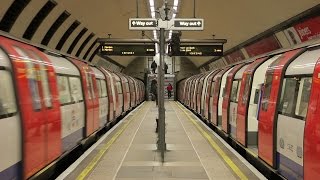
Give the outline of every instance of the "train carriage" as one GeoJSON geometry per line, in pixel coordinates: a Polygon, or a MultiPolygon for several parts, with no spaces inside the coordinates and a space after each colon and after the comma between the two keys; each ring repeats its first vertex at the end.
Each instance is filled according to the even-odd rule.
{"type": "Polygon", "coordinates": [[[210,118],[209,110],[212,104],[212,98],[210,98],[212,95],[213,91],[213,79],[215,75],[219,72],[221,71],[219,70],[215,70],[215,71],[211,73],[207,80],[205,93],[203,101],[203,111],[202,109],[203,115],[202,115],[209,123],[211,119],[210,118]]]}
{"type": "MultiPolygon", "coordinates": [[[[235,81],[235,83],[233,83],[234,78],[239,70],[241,70],[245,64],[243,63],[241,64],[239,64],[233,67],[231,71],[227,74],[225,87],[223,92],[222,111],[222,129],[225,133],[229,134],[231,129],[229,119],[230,121],[230,104],[231,100],[232,100],[236,101],[238,84],[238,81],[235,81]],[[230,99],[233,98],[235,99],[230,99]]],[[[241,77],[240,75],[237,77],[241,77]]]]}
{"type": "Polygon", "coordinates": [[[268,56],[262,57],[257,59],[248,66],[243,74],[242,79],[239,96],[239,100],[237,110],[236,136],[236,140],[245,147],[248,147],[252,149],[252,151],[256,153],[258,140],[257,141],[258,133],[258,120],[259,100],[261,96],[264,79],[264,77],[266,70],[271,63],[278,58],[282,54],[273,54],[268,56]]]}
{"type": "Polygon", "coordinates": [[[0,133],[4,133],[12,127],[13,129],[2,137],[10,137],[11,142],[3,143],[1,156],[3,161],[0,166],[0,176],[6,176],[7,172],[12,178],[18,178],[19,174],[23,174],[23,178],[28,178],[33,174],[41,169],[55,159],[61,154],[61,128],[60,105],[58,100],[57,83],[55,76],[55,71],[49,59],[38,50],[31,46],[12,40],[0,36],[0,45],[2,49],[2,53],[3,59],[1,59],[3,67],[1,79],[6,77],[7,83],[13,80],[14,86],[8,84],[8,89],[1,88],[9,96],[0,100],[5,102],[1,102],[2,114],[2,118],[1,123],[9,123],[2,126],[5,130],[0,133]],[[15,88],[18,101],[16,101],[13,94],[14,90],[9,94],[8,90],[13,87],[15,88]],[[7,135],[12,133],[12,137],[7,135]],[[12,67],[12,73],[9,72],[12,67]],[[18,171],[22,169],[23,173],[18,171]]]}
{"type": "Polygon", "coordinates": [[[98,91],[99,107],[99,122],[100,128],[102,128],[107,124],[108,110],[109,102],[107,90],[107,84],[105,75],[97,68],[95,67],[91,67],[95,75],[97,86],[98,91]]]}
{"type": "Polygon", "coordinates": [[[82,85],[84,97],[86,114],[86,118],[85,123],[86,121],[85,136],[87,137],[89,136],[99,129],[99,98],[96,79],[93,70],[86,64],[76,59],[70,59],[71,62],[76,65],[80,72],[81,76],[82,85]]]}

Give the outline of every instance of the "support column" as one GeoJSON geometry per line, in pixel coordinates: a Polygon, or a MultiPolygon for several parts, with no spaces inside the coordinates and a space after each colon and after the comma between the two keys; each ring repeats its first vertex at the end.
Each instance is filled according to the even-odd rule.
{"type": "Polygon", "coordinates": [[[164,65],[165,45],[165,30],[164,28],[160,28],[160,65],[158,69],[158,111],[159,117],[158,146],[158,150],[160,150],[161,154],[162,162],[164,162],[164,154],[166,150],[165,133],[165,117],[164,98],[164,65]]]}

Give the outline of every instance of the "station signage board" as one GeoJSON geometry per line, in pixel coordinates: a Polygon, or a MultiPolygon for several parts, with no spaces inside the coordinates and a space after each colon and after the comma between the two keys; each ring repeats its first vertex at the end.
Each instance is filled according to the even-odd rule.
{"type": "Polygon", "coordinates": [[[154,30],[156,29],[158,24],[157,23],[157,19],[149,18],[130,18],[129,21],[129,30],[154,30]]]}
{"type": "Polygon", "coordinates": [[[180,51],[178,52],[169,52],[173,55],[171,56],[222,56],[223,54],[223,45],[180,45],[180,51]]]}
{"type": "Polygon", "coordinates": [[[155,44],[102,44],[100,48],[100,53],[101,55],[112,56],[155,56],[156,51],[155,46],[155,44]]]}
{"type": "Polygon", "coordinates": [[[197,30],[203,30],[204,28],[204,20],[202,19],[198,19],[194,18],[190,19],[184,19],[186,18],[181,19],[177,18],[178,19],[172,19],[173,23],[173,26],[169,29],[174,30],[190,30],[188,31],[197,30]]]}

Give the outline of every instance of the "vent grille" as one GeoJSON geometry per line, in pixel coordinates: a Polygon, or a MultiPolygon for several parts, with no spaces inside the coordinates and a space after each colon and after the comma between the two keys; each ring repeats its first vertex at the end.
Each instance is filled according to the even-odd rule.
{"type": "Polygon", "coordinates": [[[39,11],[37,14],[33,19],[26,30],[23,36],[23,38],[28,39],[28,40],[32,39],[32,38],[39,27],[40,25],[43,21],[54,8],[57,4],[56,2],[52,1],[48,1],[39,11]]]}
{"type": "Polygon", "coordinates": [[[17,19],[26,6],[30,3],[31,0],[15,0],[7,10],[2,19],[0,23],[0,29],[7,32],[10,32],[11,29],[17,19]]]}
{"type": "Polygon", "coordinates": [[[88,29],[87,28],[83,28],[81,31],[74,40],[70,46],[67,52],[67,53],[71,54],[74,48],[79,41],[87,31],[88,29]]]}
{"type": "Polygon", "coordinates": [[[71,14],[66,11],[64,11],[57,19],[52,25],[47,32],[42,41],[41,44],[46,45],[48,45],[51,39],[60,26],[61,26],[70,15],[71,14]]]}
{"type": "Polygon", "coordinates": [[[73,23],[64,34],[60,40],[56,47],[57,50],[61,50],[64,44],[69,37],[72,33],[80,24],[80,22],[78,21],[74,21],[73,23]]]}
{"type": "Polygon", "coordinates": [[[97,43],[97,39],[96,39],[89,48],[85,54],[83,58],[84,59],[86,59],[89,54],[93,48],[96,43],[97,43]]]}
{"type": "Polygon", "coordinates": [[[85,39],[85,40],[82,44],[78,50],[76,54],[76,55],[78,58],[84,48],[88,43],[94,36],[96,34],[92,33],[85,39]]]}

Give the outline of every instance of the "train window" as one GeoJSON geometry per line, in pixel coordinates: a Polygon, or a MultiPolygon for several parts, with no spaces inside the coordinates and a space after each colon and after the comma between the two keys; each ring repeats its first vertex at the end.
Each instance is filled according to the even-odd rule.
{"type": "Polygon", "coordinates": [[[298,79],[296,78],[285,78],[283,82],[284,85],[283,86],[281,94],[279,110],[280,113],[283,114],[291,116],[293,114],[295,105],[295,100],[298,92],[298,88],[297,83],[298,85],[298,79]]]}
{"type": "Polygon", "coordinates": [[[37,70],[33,63],[25,51],[24,51],[18,47],[14,47],[14,48],[22,57],[25,63],[26,67],[26,76],[28,80],[29,88],[29,89],[31,93],[32,101],[32,105],[34,110],[39,111],[41,108],[41,102],[38,84],[37,80],[38,74],[37,70]]]}
{"type": "Polygon", "coordinates": [[[125,82],[126,92],[131,92],[129,90],[129,86],[127,82],[126,84],[125,82]]]}
{"type": "Polygon", "coordinates": [[[90,88],[92,96],[92,98],[95,98],[95,94],[93,82],[93,77],[92,79],[91,74],[89,74],[89,80],[90,88]]]}
{"type": "Polygon", "coordinates": [[[211,92],[210,96],[214,96],[213,95],[215,91],[215,87],[214,84],[216,83],[212,82],[211,87],[211,92]]]}
{"type": "Polygon", "coordinates": [[[295,111],[295,115],[305,118],[307,113],[308,106],[310,94],[311,89],[312,79],[313,78],[309,77],[307,78],[301,78],[300,82],[298,95],[297,98],[297,105],[295,111]]]}
{"type": "Polygon", "coordinates": [[[0,82],[1,86],[0,91],[0,118],[4,118],[12,116],[13,114],[17,112],[16,102],[14,93],[14,89],[13,87],[11,74],[9,71],[1,70],[0,71],[0,82]]]}
{"type": "Polygon", "coordinates": [[[72,101],[76,103],[79,102],[83,101],[83,95],[82,91],[81,82],[79,77],[69,77],[70,87],[70,89],[72,101]]]}
{"type": "Polygon", "coordinates": [[[100,80],[98,79],[96,79],[98,92],[99,97],[102,97],[101,93],[102,95],[102,93],[100,80]]]}
{"type": "Polygon", "coordinates": [[[250,74],[247,74],[245,82],[245,86],[244,84],[245,87],[241,101],[242,104],[247,104],[248,99],[249,97],[249,93],[251,85],[251,81],[252,77],[250,74]]]}
{"type": "Polygon", "coordinates": [[[42,64],[46,64],[43,59],[39,57],[36,53],[32,51],[27,51],[32,54],[32,56],[36,58],[38,60],[42,62],[43,63],[39,64],[39,70],[41,81],[40,80],[42,88],[44,97],[44,101],[45,105],[47,108],[51,108],[52,106],[52,100],[51,93],[48,80],[48,69],[42,64]]]}
{"type": "Polygon", "coordinates": [[[71,98],[69,86],[68,77],[59,75],[57,77],[58,83],[58,87],[60,98],[60,103],[63,105],[71,103],[71,98]]]}
{"type": "Polygon", "coordinates": [[[267,74],[266,77],[265,82],[263,95],[261,103],[262,109],[263,111],[267,111],[269,102],[270,95],[272,87],[273,74],[269,73],[271,74],[267,74]]]}
{"type": "Polygon", "coordinates": [[[85,72],[86,82],[87,89],[88,95],[88,99],[91,100],[92,98],[92,94],[90,93],[92,93],[90,85],[90,81],[91,77],[90,78],[89,73],[85,72]]]}
{"type": "Polygon", "coordinates": [[[239,82],[240,81],[236,80],[232,82],[232,86],[230,100],[233,102],[237,102],[237,96],[238,92],[237,94],[239,82]]]}
{"type": "Polygon", "coordinates": [[[100,80],[101,84],[101,89],[102,97],[107,97],[107,93],[106,82],[105,80],[100,80]]]}
{"type": "Polygon", "coordinates": [[[118,81],[117,83],[116,81],[116,86],[119,94],[123,94],[122,93],[121,83],[118,81]]]}

